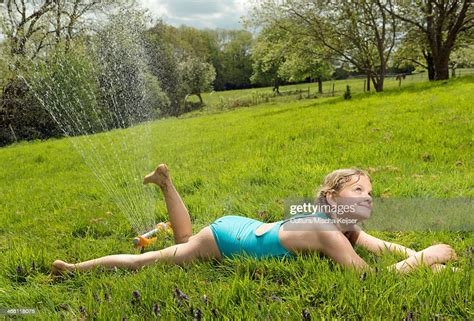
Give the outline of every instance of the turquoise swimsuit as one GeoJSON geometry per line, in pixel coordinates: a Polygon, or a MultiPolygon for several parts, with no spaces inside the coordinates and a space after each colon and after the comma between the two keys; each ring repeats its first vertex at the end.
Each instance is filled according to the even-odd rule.
{"type": "MultiPolygon", "coordinates": [[[[232,257],[236,255],[245,254],[256,258],[271,257],[278,257],[295,256],[283,247],[279,239],[278,235],[281,225],[289,220],[283,220],[279,221],[269,230],[262,235],[256,236],[256,229],[266,223],[253,219],[240,216],[225,216],[215,220],[210,226],[214,236],[215,240],[220,251],[223,256],[232,257]]],[[[324,213],[317,213],[316,216],[327,218],[324,213]]]]}

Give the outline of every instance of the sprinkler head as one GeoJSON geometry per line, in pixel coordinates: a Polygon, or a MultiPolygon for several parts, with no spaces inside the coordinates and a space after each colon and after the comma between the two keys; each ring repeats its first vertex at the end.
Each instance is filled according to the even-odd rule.
{"type": "Polygon", "coordinates": [[[148,231],[148,232],[133,239],[132,242],[133,243],[135,247],[143,247],[141,248],[147,247],[155,242],[157,238],[155,237],[151,238],[152,235],[162,232],[166,232],[170,233],[172,232],[171,225],[169,222],[159,222],[153,230],[148,231]]]}

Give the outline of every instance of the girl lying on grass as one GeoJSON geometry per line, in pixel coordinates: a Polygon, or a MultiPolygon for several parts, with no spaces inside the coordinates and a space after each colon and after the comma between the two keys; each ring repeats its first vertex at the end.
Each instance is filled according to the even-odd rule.
{"type": "Polygon", "coordinates": [[[219,259],[226,256],[231,257],[235,255],[244,254],[259,258],[272,257],[293,256],[299,253],[317,252],[325,255],[343,266],[360,270],[370,269],[366,262],[354,251],[353,246],[357,245],[377,254],[385,250],[405,254],[406,259],[390,267],[400,272],[408,272],[420,266],[429,266],[436,272],[446,267],[442,263],[457,258],[455,252],[449,245],[441,244],[431,246],[419,252],[403,246],[376,238],[360,230],[358,226],[350,222],[363,220],[369,218],[372,211],[372,188],[370,176],[364,171],[356,169],[339,169],[327,175],[317,194],[317,203],[326,207],[347,205],[350,199],[351,209],[341,214],[329,211],[325,213],[315,213],[311,216],[326,219],[303,223],[287,220],[270,223],[265,223],[249,218],[238,216],[223,216],[193,236],[190,217],[186,208],[171,179],[166,165],[162,164],[144,178],[144,184],[154,183],[159,186],[164,196],[176,244],[167,248],[142,254],[125,254],[111,255],[75,264],[57,260],[52,264],[52,274],[71,271],[84,271],[97,267],[136,269],[159,262],[182,264],[199,260],[219,259]]]}

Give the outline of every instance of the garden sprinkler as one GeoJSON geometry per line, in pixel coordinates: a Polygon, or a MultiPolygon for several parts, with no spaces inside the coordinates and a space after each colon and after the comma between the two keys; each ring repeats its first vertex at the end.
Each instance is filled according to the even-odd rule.
{"type": "Polygon", "coordinates": [[[147,232],[146,233],[135,238],[132,241],[135,247],[139,248],[140,247],[143,251],[145,247],[147,247],[154,243],[156,241],[157,237],[150,237],[152,236],[159,233],[164,232],[172,233],[172,230],[170,222],[159,222],[155,227],[155,228],[147,232]]]}

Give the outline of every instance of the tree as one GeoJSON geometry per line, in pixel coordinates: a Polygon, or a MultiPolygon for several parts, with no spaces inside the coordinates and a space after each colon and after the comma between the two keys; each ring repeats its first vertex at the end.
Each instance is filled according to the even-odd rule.
{"type": "Polygon", "coordinates": [[[271,28],[268,27],[263,29],[257,38],[252,51],[253,69],[253,73],[251,77],[251,80],[253,84],[267,85],[271,84],[275,93],[279,94],[279,87],[284,80],[280,75],[279,70],[285,60],[285,53],[286,45],[280,42],[276,39],[275,34],[271,32],[271,28]]]}
{"type": "Polygon", "coordinates": [[[181,106],[184,98],[180,89],[181,85],[178,68],[181,57],[178,52],[175,36],[177,29],[162,22],[158,21],[152,28],[148,29],[145,33],[146,44],[145,48],[149,59],[149,70],[154,76],[160,80],[161,86],[169,101],[167,105],[162,106],[161,111],[161,115],[178,115],[181,111],[181,106]]]}
{"type": "Polygon", "coordinates": [[[98,32],[92,45],[94,57],[98,64],[99,82],[102,94],[102,104],[108,107],[111,116],[108,122],[109,126],[113,128],[120,127],[124,128],[145,121],[153,119],[157,113],[156,108],[162,104],[158,101],[149,101],[151,96],[146,93],[147,89],[152,88],[161,92],[159,84],[148,68],[148,57],[145,48],[145,41],[143,33],[146,29],[146,22],[142,11],[132,10],[123,10],[110,18],[108,24],[98,32]]]}
{"type": "Polygon", "coordinates": [[[218,54],[220,57],[220,70],[215,70],[220,77],[223,84],[223,89],[245,88],[250,86],[250,78],[252,74],[252,69],[251,50],[253,42],[253,38],[250,32],[242,30],[222,30],[218,31],[221,35],[220,48],[221,48],[218,54]]]}
{"type": "Polygon", "coordinates": [[[393,60],[394,65],[399,65],[410,64],[428,71],[428,76],[429,80],[434,80],[434,71],[433,56],[425,38],[416,30],[412,29],[408,29],[402,39],[400,44],[396,50],[393,60]]]}
{"type": "Polygon", "coordinates": [[[471,0],[454,0],[450,1],[442,0],[425,0],[413,2],[394,2],[389,0],[388,5],[384,8],[391,16],[400,20],[406,23],[411,27],[424,35],[426,43],[429,49],[428,53],[433,57],[427,55],[427,59],[432,59],[434,70],[434,80],[443,80],[449,78],[449,63],[450,55],[455,47],[457,38],[463,33],[471,29],[474,25],[474,12],[471,0]]]}
{"type": "Polygon", "coordinates": [[[34,59],[48,48],[63,43],[66,52],[70,46],[72,40],[76,37],[91,29],[93,24],[97,24],[97,20],[89,18],[92,14],[101,15],[102,19],[115,11],[116,7],[133,5],[134,0],[122,0],[118,1],[106,0],[42,0],[36,1],[14,0],[7,0],[4,6],[0,7],[0,15],[2,23],[2,32],[6,37],[10,50],[11,57],[34,59]]]}
{"type": "Polygon", "coordinates": [[[212,90],[212,84],[215,78],[216,73],[214,67],[210,64],[205,62],[201,59],[194,57],[189,57],[184,61],[179,64],[178,70],[182,85],[182,89],[186,96],[191,95],[196,95],[199,99],[202,106],[203,103],[201,93],[207,91],[212,90]]]}
{"type": "Polygon", "coordinates": [[[316,44],[329,50],[343,61],[348,62],[366,74],[369,80],[373,81],[376,91],[382,91],[385,74],[390,57],[397,40],[397,21],[383,9],[383,5],[378,0],[371,0],[343,2],[318,0],[289,0],[282,3],[271,0],[264,0],[261,5],[256,5],[253,9],[249,22],[257,26],[271,26],[284,29],[289,33],[300,36],[300,41],[316,44]]]}

